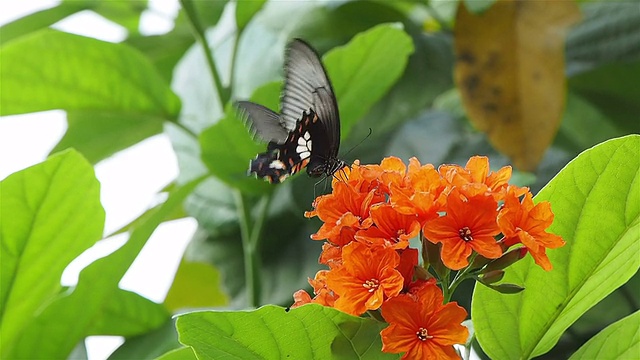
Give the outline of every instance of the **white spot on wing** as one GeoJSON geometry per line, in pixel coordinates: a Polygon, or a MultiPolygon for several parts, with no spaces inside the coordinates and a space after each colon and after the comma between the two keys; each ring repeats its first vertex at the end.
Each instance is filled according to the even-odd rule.
{"type": "Polygon", "coordinates": [[[285,169],[285,165],[282,161],[278,160],[273,160],[269,165],[270,168],[279,169],[285,169]]]}
{"type": "Polygon", "coordinates": [[[298,138],[298,144],[302,146],[305,146],[307,142],[306,140],[302,138],[298,138]]]}
{"type": "Polygon", "coordinates": [[[305,151],[300,153],[299,154],[300,158],[304,160],[305,159],[309,157],[310,156],[310,152],[309,151],[305,151]]]}
{"type": "Polygon", "coordinates": [[[310,140],[310,136],[309,132],[305,132],[305,135],[304,133],[303,137],[305,140],[310,140]]]}

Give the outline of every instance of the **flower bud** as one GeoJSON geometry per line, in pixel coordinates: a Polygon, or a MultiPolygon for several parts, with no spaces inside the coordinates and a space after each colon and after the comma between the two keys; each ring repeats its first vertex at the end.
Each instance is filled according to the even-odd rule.
{"type": "Polygon", "coordinates": [[[495,270],[501,270],[506,268],[521,259],[526,255],[527,251],[526,247],[521,247],[512,250],[506,253],[499,258],[492,261],[479,273],[486,274],[495,270]]]}
{"type": "Polygon", "coordinates": [[[504,270],[494,270],[481,275],[479,278],[480,281],[485,284],[491,284],[495,283],[503,279],[505,273],[504,270]]]}
{"type": "Polygon", "coordinates": [[[423,236],[422,239],[422,254],[423,260],[425,264],[425,269],[428,265],[432,266],[436,273],[439,277],[443,277],[446,273],[447,269],[444,265],[441,258],[441,251],[442,245],[441,243],[433,244],[427,239],[423,236]]]}

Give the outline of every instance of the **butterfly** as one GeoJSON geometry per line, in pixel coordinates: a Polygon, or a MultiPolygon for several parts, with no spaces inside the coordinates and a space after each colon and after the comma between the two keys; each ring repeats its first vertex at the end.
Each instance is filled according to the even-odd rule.
{"type": "Polygon", "coordinates": [[[243,113],[250,131],[255,136],[268,143],[266,151],[257,155],[250,163],[249,172],[272,183],[280,183],[290,176],[306,168],[308,175],[313,177],[330,176],[347,165],[337,157],[340,143],[340,123],[338,107],[331,83],[316,51],[303,40],[294,39],[287,45],[284,70],[285,76],[284,87],[280,97],[281,109],[280,115],[261,105],[247,101],[240,101],[235,104],[243,113]]]}

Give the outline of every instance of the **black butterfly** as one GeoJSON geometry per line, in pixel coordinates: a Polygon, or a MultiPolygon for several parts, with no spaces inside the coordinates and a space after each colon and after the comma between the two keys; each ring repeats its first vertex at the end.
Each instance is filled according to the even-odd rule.
{"type": "Polygon", "coordinates": [[[347,165],[337,157],[340,143],[340,121],[336,99],[329,79],[317,53],[306,42],[295,38],[287,47],[284,71],[285,75],[284,89],[281,95],[281,115],[261,105],[246,101],[241,101],[236,104],[246,116],[250,131],[268,144],[266,152],[258,154],[250,163],[249,173],[253,173],[271,183],[281,183],[289,176],[296,173],[306,167],[309,176],[316,177],[323,175],[330,176],[347,165]]]}

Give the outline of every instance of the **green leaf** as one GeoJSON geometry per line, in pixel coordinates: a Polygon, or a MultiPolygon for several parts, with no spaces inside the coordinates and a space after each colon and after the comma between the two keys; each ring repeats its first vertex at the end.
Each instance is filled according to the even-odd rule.
{"type": "Polygon", "coordinates": [[[150,360],[155,359],[167,352],[180,348],[181,344],[179,343],[174,320],[166,318],[164,324],[156,329],[149,331],[137,336],[127,338],[124,343],[109,356],[109,360],[128,360],[132,359],[139,360],[150,360]]]}
{"type": "Polygon", "coordinates": [[[163,128],[162,121],[154,116],[146,116],[123,112],[119,113],[107,111],[101,112],[91,110],[87,111],[68,111],[67,116],[68,129],[63,137],[50,153],[54,153],[72,147],[81,152],[90,162],[94,164],[109,156],[118,150],[134,145],[142,140],[162,132],[163,128]]]}
{"type": "Polygon", "coordinates": [[[558,145],[573,151],[577,154],[582,151],[597,144],[616,137],[624,136],[628,133],[619,127],[599,109],[581,96],[568,91],[565,111],[557,137],[554,142],[558,145]]]}
{"type": "Polygon", "coordinates": [[[236,7],[236,24],[239,34],[243,30],[256,13],[261,10],[266,1],[267,0],[237,0],[236,7]]]}
{"type": "MultiPolygon", "coordinates": [[[[204,28],[212,27],[217,24],[229,0],[203,1],[199,1],[187,0],[187,6],[197,15],[197,19],[204,28]]],[[[183,6],[180,11],[176,20],[176,26],[181,27],[189,24],[185,12],[185,7],[183,6]]]]}
{"type": "Polygon", "coordinates": [[[188,347],[184,347],[182,348],[176,349],[168,352],[157,358],[156,360],[198,360],[198,359],[192,349],[188,347]]]}
{"type": "Polygon", "coordinates": [[[13,174],[0,182],[0,211],[2,215],[0,244],[2,249],[0,298],[1,336],[3,344],[1,357],[6,358],[15,343],[23,334],[28,321],[61,291],[60,278],[65,267],[75,258],[101,238],[104,224],[105,213],[100,203],[100,185],[90,164],[76,151],[71,150],[53,156],[44,162],[13,174]]]}
{"type": "Polygon", "coordinates": [[[199,359],[215,359],[223,357],[277,359],[291,358],[310,359],[350,358],[367,359],[388,359],[399,358],[395,355],[381,353],[380,331],[385,325],[374,320],[354,317],[331,308],[310,304],[289,311],[275,306],[266,306],[254,311],[242,312],[197,312],[181,315],[176,319],[180,342],[192,348],[199,359]]]}
{"type": "Polygon", "coordinates": [[[145,55],[152,63],[168,84],[171,80],[174,68],[178,62],[189,48],[193,45],[194,39],[190,29],[186,26],[179,27],[177,26],[170,32],[162,35],[144,36],[140,35],[136,36],[129,36],[125,41],[125,43],[135,48],[145,55]]]}
{"type": "Polygon", "coordinates": [[[640,29],[637,25],[640,21],[640,14],[636,2],[614,1],[595,1],[582,5],[583,20],[571,29],[567,37],[566,48],[567,72],[573,74],[595,68],[601,65],[613,62],[622,62],[637,61],[640,57],[640,29]]]}
{"type": "Polygon", "coordinates": [[[258,153],[264,151],[264,145],[255,143],[251,138],[244,125],[235,115],[236,110],[229,106],[225,117],[217,123],[200,134],[200,144],[202,151],[202,160],[207,166],[212,174],[230,186],[241,190],[247,193],[258,194],[263,193],[272,189],[272,185],[262,180],[247,175],[248,164],[258,153]]]}
{"type": "Polygon", "coordinates": [[[640,111],[640,104],[637,100],[640,96],[640,89],[634,79],[640,78],[640,60],[631,63],[617,64],[609,64],[598,68],[592,71],[579,74],[569,79],[568,85],[569,89],[590,102],[615,124],[619,128],[629,132],[640,133],[640,123],[637,116],[640,111]]]}
{"type": "Polygon", "coordinates": [[[333,85],[340,111],[342,131],[342,138],[346,137],[351,127],[382,97],[401,76],[407,64],[408,59],[414,50],[412,39],[396,24],[382,24],[356,36],[345,46],[333,49],[323,59],[333,85]]]}
{"type": "Polygon", "coordinates": [[[220,307],[228,304],[227,296],[220,291],[221,283],[220,274],[217,269],[207,263],[182,261],[179,266],[164,303],[166,308],[173,312],[181,309],[192,308],[207,308],[220,307]]]}
{"type": "Polygon", "coordinates": [[[613,360],[618,359],[631,359],[640,354],[640,331],[638,331],[638,325],[640,322],[640,310],[617,322],[609,326],[592,338],[570,357],[570,360],[587,359],[598,359],[602,360],[609,359],[613,360]]]}
{"type": "Polygon", "coordinates": [[[1,76],[3,80],[2,105],[1,115],[9,115],[56,109],[71,110],[87,110],[134,113],[174,120],[180,108],[179,100],[171,91],[148,61],[136,51],[123,44],[116,44],[52,30],[44,30],[12,42],[0,49],[2,60],[1,76]]]}
{"type": "Polygon", "coordinates": [[[65,146],[76,146],[94,161],[104,158],[152,134],[160,132],[162,122],[175,120],[180,109],[180,102],[148,60],[135,50],[124,44],[115,44],[52,30],[44,30],[15,40],[0,49],[2,86],[0,115],[8,115],[58,109],[70,111],[69,131],[63,142],[65,146]],[[95,141],[102,146],[89,145],[95,141]]]}
{"type": "Polygon", "coordinates": [[[522,285],[527,290],[515,295],[504,296],[483,287],[476,287],[473,298],[472,311],[476,334],[482,347],[491,358],[529,358],[543,354],[553,347],[565,330],[583,314],[617,288],[629,280],[640,269],[640,204],[637,200],[640,195],[640,136],[634,135],[608,141],[584,152],[566,166],[535,198],[537,202],[550,201],[556,218],[548,230],[563,237],[567,243],[563,248],[547,251],[554,268],[551,272],[544,272],[528,257],[511,266],[506,273],[504,281],[522,285]]]}
{"type": "MultiPolygon", "coordinates": [[[[127,30],[129,34],[139,34],[140,18],[142,14],[147,8],[147,0],[130,1],[86,0],[89,6],[91,6],[91,10],[111,21],[122,26],[127,30]]],[[[79,0],[65,0],[71,2],[76,2],[79,0]]]]}
{"type": "Polygon", "coordinates": [[[85,5],[75,1],[73,2],[66,2],[62,3],[57,6],[30,14],[15,20],[0,27],[0,46],[4,46],[8,42],[17,38],[31,33],[47,27],[69,16],[85,9],[85,5]]]}
{"type": "Polygon", "coordinates": [[[164,203],[145,223],[141,224],[133,230],[129,239],[123,246],[110,255],[97,260],[91,264],[80,273],[78,285],[69,293],[64,294],[49,304],[33,320],[29,321],[23,336],[14,346],[11,357],[22,358],[66,358],[76,344],[88,335],[112,335],[133,336],[161,326],[170,316],[163,306],[142,298],[118,293],[125,291],[118,288],[118,284],[158,225],[181,204],[186,196],[202,181],[201,177],[175,190],[164,203]]]}

